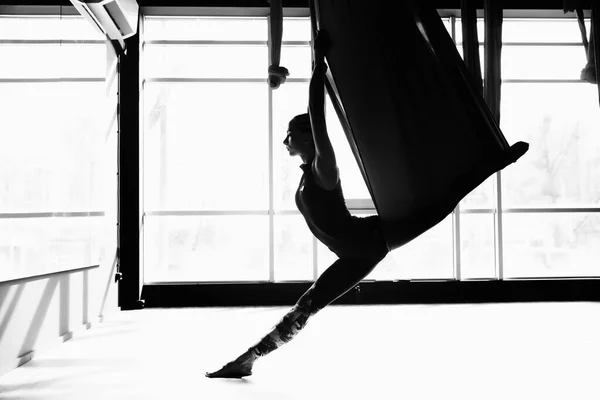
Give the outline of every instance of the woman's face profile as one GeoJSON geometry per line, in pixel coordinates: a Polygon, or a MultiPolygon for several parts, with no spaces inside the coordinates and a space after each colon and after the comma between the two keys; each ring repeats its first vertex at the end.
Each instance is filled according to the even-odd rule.
{"type": "Polygon", "coordinates": [[[287,149],[290,156],[302,155],[306,155],[310,152],[312,139],[312,135],[310,133],[301,131],[296,127],[290,124],[287,131],[287,134],[283,142],[287,149]]]}

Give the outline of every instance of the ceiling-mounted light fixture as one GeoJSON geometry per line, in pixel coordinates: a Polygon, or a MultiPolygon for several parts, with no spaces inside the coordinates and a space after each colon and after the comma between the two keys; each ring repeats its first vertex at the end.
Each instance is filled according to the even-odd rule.
{"type": "Polygon", "coordinates": [[[114,40],[123,43],[124,39],[131,37],[137,33],[137,28],[139,8],[136,0],[70,0],[77,10],[83,16],[99,30],[103,34],[107,36],[110,40],[114,40]]]}

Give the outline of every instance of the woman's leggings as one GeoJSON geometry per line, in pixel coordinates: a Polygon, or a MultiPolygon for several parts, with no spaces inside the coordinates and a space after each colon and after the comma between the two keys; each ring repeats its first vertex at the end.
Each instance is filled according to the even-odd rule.
{"type": "MultiPolygon", "coordinates": [[[[294,306],[269,333],[248,350],[256,357],[264,356],[292,339],[306,324],[309,318],[354,287],[371,272],[380,261],[384,259],[388,252],[386,242],[381,239],[376,242],[367,250],[361,251],[358,255],[355,249],[347,255],[342,252],[337,253],[340,257],[327,269],[301,297],[294,306]]],[[[366,217],[364,222],[372,222],[380,217],[366,217]]],[[[378,231],[375,235],[381,235],[378,231]]]]}

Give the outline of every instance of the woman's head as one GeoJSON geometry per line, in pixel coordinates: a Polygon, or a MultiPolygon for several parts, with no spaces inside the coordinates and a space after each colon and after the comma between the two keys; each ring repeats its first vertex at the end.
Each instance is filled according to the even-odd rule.
{"type": "Polygon", "coordinates": [[[286,146],[291,156],[298,155],[309,158],[314,155],[314,144],[312,134],[312,130],[309,115],[305,113],[296,116],[290,120],[288,127],[287,135],[283,143],[286,146]]]}
{"type": "Polygon", "coordinates": [[[288,126],[288,130],[294,128],[301,132],[311,134],[312,136],[312,132],[310,118],[308,113],[303,113],[305,114],[300,114],[291,119],[288,126]]]}

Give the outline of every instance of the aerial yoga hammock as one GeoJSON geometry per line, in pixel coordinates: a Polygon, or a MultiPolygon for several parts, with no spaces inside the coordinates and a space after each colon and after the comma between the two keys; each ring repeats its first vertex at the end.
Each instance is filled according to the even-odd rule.
{"type": "MultiPolygon", "coordinates": [[[[319,189],[315,183],[315,168],[303,163],[304,174],[296,196],[297,204],[314,234],[340,257],[315,282],[273,329],[252,347],[219,370],[205,375],[211,378],[238,378],[251,375],[254,362],[291,340],[307,323],[308,319],[357,284],[392,250],[411,241],[444,219],[466,195],[490,176],[515,161],[527,151],[528,145],[522,142],[509,146],[480,93],[474,86],[463,62],[435,9],[416,0],[404,0],[403,12],[391,13],[383,0],[315,0],[310,2],[313,30],[328,34],[324,55],[316,56],[309,98],[313,98],[314,83],[325,84],[377,209],[379,216],[352,219],[346,209],[338,220],[346,221],[351,232],[336,245],[337,235],[327,244],[316,220],[320,217],[323,225],[328,223],[326,212],[330,209],[340,216],[345,210],[339,183],[331,190],[319,189]],[[323,79],[325,58],[328,64],[325,83],[323,79]]],[[[284,82],[288,71],[279,70],[278,51],[269,70],[269,83],[274,89],[284,82]]],[[[295,122],[298,116],[291,120],[289,130],[293,132],[295,122]]],[[[280,0],[271,0],[271,8],[276,3],[281,7],[280,0]]]]}
{"type": "Polygon", "coordinates": [[[405,232],[396,228],[420,215],[439,199],[450,197],[457,203],[491,175],[517,160],[528,150],[528,144],[521,142],[509,145],[472,79],[453,42],[435,9],[427,1],[403,0],[402,12],[391,12],[386,1],[333,1],[315,0],[311,2],[312,28],[327,32],[330,44],[326,57],[329,68],[326,82],[329,94],[371,195],[378,213],[384,222],[385,236],[392,250],[424,232],[405,232]]]}

